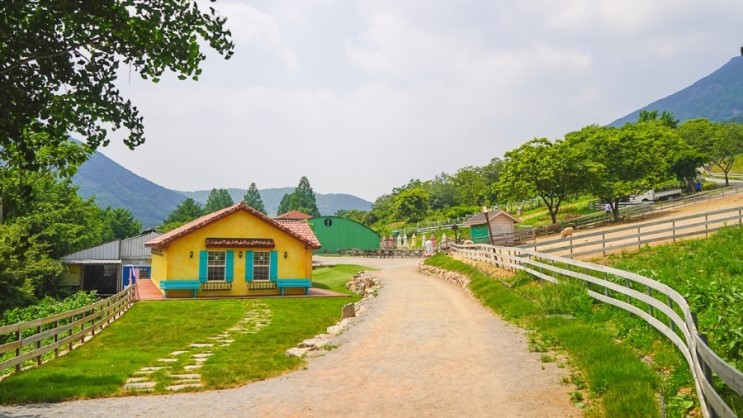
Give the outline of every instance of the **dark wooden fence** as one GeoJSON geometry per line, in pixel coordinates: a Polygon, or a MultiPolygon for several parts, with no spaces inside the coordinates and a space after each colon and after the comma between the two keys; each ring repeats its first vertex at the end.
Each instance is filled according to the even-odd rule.
{"type": "Polygon", "coordinates": [[[130,286],[121,292],[108,298],[84,307],[44,318],[0,327],[0,375],[35,365],[41,365],[44,360],[59,356],[61,352],[70,350],[87,341],[105,326],[117,319],[133,304],[136,293],[136,286],[130,286]]]}
{"type": "Polygon", "coordinates": [[[707,346],[705,336],[698,332],[695,317],[685,299],[677,292],[668,286],[643,276],[609,267],[593,264],[523,248],[511,248],[477,244],[473,245],[452,245],[451,249],[456,255],[471,260],[489,263],[510,270],[523,270],[542,280],[556,283],[569,277],[584,282],[589,296],[629,312],[643,319],[670,340],[681,352],[689,365],[695,384],[696,391],[705,417],[736,417],[734,413],[715,390],[712,379],[716,376],[739,395],[743,396],[743,374],[724,361],[707,346]]]}

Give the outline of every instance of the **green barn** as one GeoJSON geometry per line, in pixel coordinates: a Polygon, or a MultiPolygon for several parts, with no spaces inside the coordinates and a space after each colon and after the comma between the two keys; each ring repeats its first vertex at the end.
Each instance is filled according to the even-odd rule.
{"type": "Polygon", "coordinates": [[[380,248],[380,236],[375,232],[369,228],[355,221],[346,218],[335,216],[324,216],[310,219],[308,221],[311,227],[322,246],[322,247],[314,253],[338,253],[344,250],[376,250],[380,248]]]}

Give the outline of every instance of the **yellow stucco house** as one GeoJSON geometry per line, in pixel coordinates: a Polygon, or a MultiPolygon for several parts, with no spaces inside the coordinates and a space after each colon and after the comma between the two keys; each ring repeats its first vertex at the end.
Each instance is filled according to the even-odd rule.
{"type": "Polygon", "coordinates": [[[273,220],[242,202],[201,217],[147,242],[145,246],[150,248],[152,253],[151,280],[166,297],[194,297],[307,294],[311,286],[312,274],[312,251],[321,247],[319,242],[306,221],[288,221],[273,220]]]}

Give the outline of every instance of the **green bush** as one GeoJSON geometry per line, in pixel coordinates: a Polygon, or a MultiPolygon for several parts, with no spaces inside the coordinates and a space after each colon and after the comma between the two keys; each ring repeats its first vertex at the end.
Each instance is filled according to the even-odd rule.
{"type": "Polygon", "coordinates": [[[12,324],[34,320],[83,307],[97,302],[100,299],[95,291],[86,292],[81,291],[61,300],[57,300],[50,297],[46,297],[35,304],[27,307],[11,309],[5,312],[0,320],[0,326],[12,324]]]}

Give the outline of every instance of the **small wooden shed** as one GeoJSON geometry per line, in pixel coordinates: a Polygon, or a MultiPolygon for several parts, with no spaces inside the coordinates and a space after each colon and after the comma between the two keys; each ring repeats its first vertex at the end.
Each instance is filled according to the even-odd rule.
{"type": "MultiPolygon", "coordinates": [[[[500,210],[491,210],[487,212],[487,218],[489,221],[490,234],[492,234],[494,244],[499,245],[503,245],[513,241],[515,224],[521,221],[508,213],[500,210]]],[[[479,213],[466,220],[463,224],[471,228],[471,240],[476,243],[488,243],[488,227],[486,220],[485,213],[479,213]]]]}

